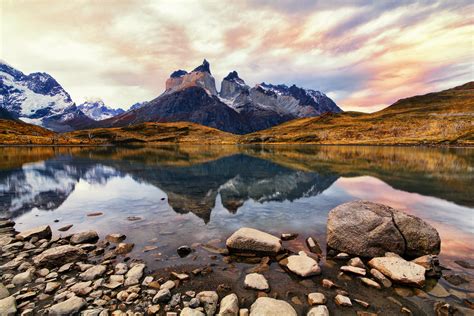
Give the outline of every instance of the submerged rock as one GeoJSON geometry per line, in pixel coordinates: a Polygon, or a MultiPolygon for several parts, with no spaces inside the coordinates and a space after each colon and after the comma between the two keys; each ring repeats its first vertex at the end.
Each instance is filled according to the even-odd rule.
{"type": "Polygon", "coordinates": [[[281,243],[280,239],[274,236],[264,232],[254,229],[245,227],[241,228],[235,232],[227,239],[226,244],[227,247],[232,250],[244,252],[258,252],[276,254],[282,249],[281,243]]]}
{"type": "Polygon", "coordinates": [[[260,297],[251,305],[250,316],[276,316],[274,315],[283,316],[297,316],[295,309],[288,303],[286,301],[280,300],[275,299],[267,297],[260,297]]]}
{"type": "Polygon", "coordinates": [[[192,251],[192,250],[189,246],[185,245],[178,247],[177,250],[178,255],[183,258],[190,254],[192,251]]]}
{"type": "Polygon", "coordinates": [[[386,276],[390,278],[392,281],[403,284],[419,286],[423,286],[425,282],[425,268],[419,265],[412,262],[407,261],[401,258],[391,257],[377,257],[370,260],[368,264],[372,267],[376,269],[386,276]]]}
{"type": "Polygon", "coordinates": [[[440,250],[440,238],[437,232],[433,227],[417,217],[403,213],[388,206],[366,201],[353,201],[338,206],[330,211],[327,226],[327,243],[329,247],[355,255],[370,257],[382,256],[386,252],[392,252],[400,255],[413,256],[420,256],[428,254],[438,254],[440,250]]]}
{"type": "Polygon", "coordinates": [[[87,231],[74,234],[71,236],[70,241],[71,244],[93,243],[96,243],[99,238],[97,232],[90,230],[91,231],[87,231]]]}

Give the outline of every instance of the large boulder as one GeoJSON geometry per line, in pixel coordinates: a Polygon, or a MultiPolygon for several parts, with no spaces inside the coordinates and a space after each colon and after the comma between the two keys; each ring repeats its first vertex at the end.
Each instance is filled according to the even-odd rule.
{"type": "Polygon", "coordinates": [[[17,310],[15,297],[11,296],[6,297],[0,300],[0,315],[5,316],[12,316],[16,315],[17,310]]]}
{"type": "Polygon", "coordinates": [[[40,267],[58,267],[66,263],[78,261],[85,258],[86,254],[83,250],[78,247],[69,245],[64,245],[51,248],[34,257],[33,260],[36,265],[40,267]]]}
{"type": "Polygon", "coordinates": [[[264,232],[255,229],[243,227],[236,231],[228,238],[226,242],[226,246],[231,250],[239,252],[259,252],[273,254],[277,254],[282,248],[280,239],[274,236],[264,232]]]}
{"type": "Polygon", "coordinates": [[[338,206],[330,211],[327,226],[327,244],[331,248],[358,256],[369,257],[383,256],[387,251],[404,256],[414,257],[429,254],[438,254],[440,250],[440,238],[436,229],[417,217],[409,215],[385,205],[366,201],[353,201],[338,206]]]}
{"type": "Polygon", "coordinates": [[[285,301],[271,298],[267,297],[259,297],[251,306],[250,316],[272,316],[276,315],[283,316],[298,316],[295,310],[290,304],[285,301]]]}
{"type": "Polygon", "coordinates": [[[415,263],[407,261],[401,258],[393,257],[378,257],[374,258],[368,262],[369,266],[376,269],[389,278],[394,282],[408,285],[412,285],[422,287],[425,282],[425,271],[426,271],[424,267],[415,263]]]}

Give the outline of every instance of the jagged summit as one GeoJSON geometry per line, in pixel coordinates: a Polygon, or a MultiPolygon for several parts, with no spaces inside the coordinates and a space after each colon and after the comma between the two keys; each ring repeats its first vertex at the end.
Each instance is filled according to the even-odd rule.
{"type": "Polygon", "coordinates": [[[192,72],[206,72],[210,74],[211,74],[210,67],[210,66],[209,62],[205,59],[204,59],[202,64],[194,69],[192,72]]]}
{"type": "Polygon", "coordinates": [[[187,74],[188,72],[185,70],[180,70],[182,69],[178,70],[177,70],[173,72],[170,76],[172,78],[178,78],[183,76],[187,74]]]}
{"type": "Polygon", "coordinates": [[[239,76],[237,72],[237,71],[233,70],[235,71],[231,71],[224,79],[225,80],[231,81],[237,79],[243,80],[239,77],[239,76]]]}

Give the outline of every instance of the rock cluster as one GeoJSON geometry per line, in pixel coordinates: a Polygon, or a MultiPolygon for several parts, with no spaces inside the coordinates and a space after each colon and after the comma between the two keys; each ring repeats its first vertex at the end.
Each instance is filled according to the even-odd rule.
{"type": "MultiPolygon", "coordinates": [[[[224,262],[230,263],[235,260],[256,264],[243,275],[239,285],[257,297],[253,302],[228,292],[224,295],[217,289],[198,292],[181,290],[182,282],[194,283],[193,277],[205,272],[199,268],[190,273],[175,271],[169,272],[169,278],[156,278],[140,260],[122,260],[126,254],[132,250],[133,244],[125,243],[126,236],[121,234],[108,234],[105,240],[98,240],[98,233],[91,231],[78,233],[62,238],[51,236],[49,226],[38,227],[19,234],[13,229],[14,222],[0,218],[0,227],[4,230],[0,235],[0,315],[73,315],[77,314],[90,316],[123,315],[210,315],[233,316],[298,315],[294,306],[305,304],[297,297],[288,297],[288,302],[275,295],[272,285],[272,278],[267,279],[267,271],[272,263],[276,263],[293,278],[320,285],[321,292],[307,291],[305,312],[307,316],[326,316],[330,314],[328,306],[336,309],[332,314],[344,313],[356,308],[370,311],[371,304],[344,287],[350,282],[373,291],[393,291],[398,294],[407,291],[419,290],[425,286],[426,278],[440,272],[439,263],[435,254],[428,254],[409,261],[394,252],[386,252],[370,258],[352,256],[343,252],[333,252],[326,258],[339,272],[338,279],[345,282],[331,281],[323,265],[322,269],[319,262],[323,257],[321,248],[315,239],[309,237],[306,242],[309,252],[301,251],[295,253],[285,248],[280,238],[252,228],[240,228],[225,241],[228,249],[207,245],[201,247],[215,256],[221,255],[224,262]]],[[[440,284],[431,289],[430,295],[440,298],[451,295],[440,284]]],[[[177,250],[178,254],[189,255],[195,247],[182,246],[177,250]]],[[[435,305],[438,311],[452,310],[452,305],[435,305]]],[[[412,313],[407,307],[400,303],[400,313],[412,313]]],[[[366,243],[367,251],[372,253],[376,243],[366,243]]],[[[282,237],[287,240],[293,240],[296,234],[286,233],[282,237]]],[[[368,311],[357,311],[357,315],[373,315],[368,311]]],[[[394,249],[388,245],[378,245],[382,249],[394,249]]],[[[382,219],[382,227],[386,227],[387,222],[382,219]]],[[[417,252],[412,249],[409,254],[417,252]]],[[[454,282],[460,278],[453,277],[454,282]]]]}

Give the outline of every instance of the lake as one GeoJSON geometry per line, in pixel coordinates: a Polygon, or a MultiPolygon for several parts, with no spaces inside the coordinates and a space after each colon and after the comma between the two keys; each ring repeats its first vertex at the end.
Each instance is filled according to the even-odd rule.
{"type": "MultiPolygon", "coordinates": [[[[473,271],[455,264],[456,260],[474,261],[474,150],[458,148],[377,147],[363,146],[181,146],[143,147],[1,147],[0,152],[0,216],[13,217],[18,231],[44,224],[50,225],[54,234],[67,235],[74,232],[93,229],[102,237],[109,233],[123,233],[136,246],[130,256],[144,260],[148,268],[164,275],[170,271],[188,271],[197,266],[212,266],[215,271],[212,280],[189,282],[188,288],[224,283],[250,303],[255,295],[243,289],[241,280],[251,265],[244,263],[227,264],[218,257],[198,246],[205,243],[223,248],[227,237],[240,227],[252,227],[277,235],[288,232],[300,234],[298,238],[284,245],[294,251],[305,249],[304,240],[311,235],[325,246],[327,213],[339,204],[354,200],[367,200],[383,203],[421,218],[438,229],[442,242],[440,261],[442,266],[472,278],[473,271]],[[195,249],[192,255],[181,259],[175,251],[180,245],[188,245],[195,249]],[[62,233],[57,229],[70,224],[74,226],[62,233]],[[98,216],[87,216],[96,212],[103,213],[98,216]]],[[[297,295],[304,303],[304,294],[317,285],[288,276],[274,263],[267,275],[274,294],[289,300],[297,295]]],[[[418,314],[428,314],[439,297],[429,294],[426,298],[415,294],[397,298],[418,314]]],[[[455,287],[441,278],[440,285],[449,290],[450,296],[442,299],[465,309],[462,299],[474,297],[472,283],[455,287]]],[[[366,289],[379,311],[394,311],[396,307],[383,299],[387,292],[366,289]]],[[[328,263],[327,271],[333,271],[336,279],[336,271],[328,263]]],[[[357,286],[348,288],[357,291],[357,286]]]]}

